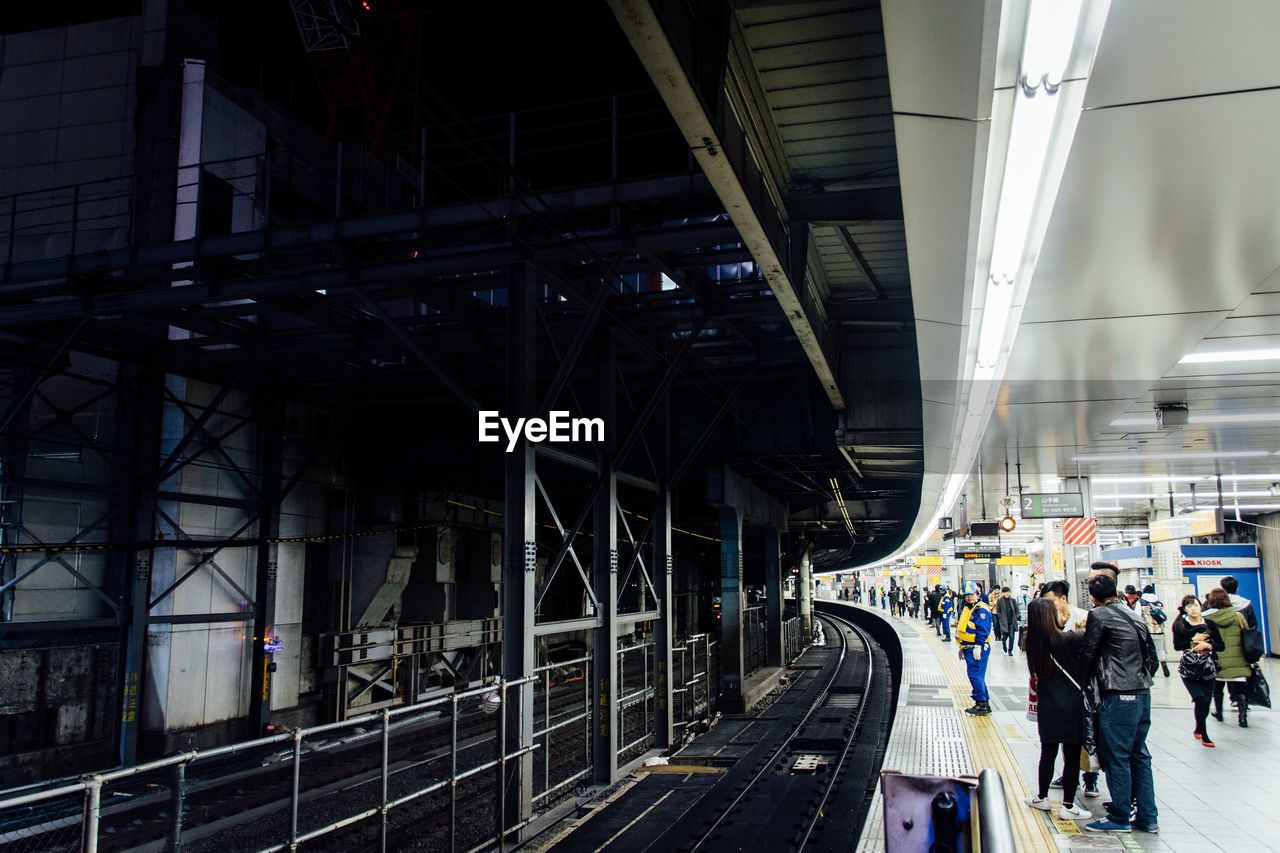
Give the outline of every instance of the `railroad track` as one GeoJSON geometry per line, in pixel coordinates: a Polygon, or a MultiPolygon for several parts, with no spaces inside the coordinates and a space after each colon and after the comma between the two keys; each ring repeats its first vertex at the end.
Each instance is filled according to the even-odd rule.
{"type": "Polygon", "coordinates": [[[803,849],[826,817],[826,805],[843,769],[861,722],[874,671],[869,640],[854,624],[833,617],[823,616],[827,646],[836,638],[840,657],[813,700],[794,727],[754,775],[747,779],[732,801],[689,847],[689,851],[713,851],[725,849],[803,849]]]}

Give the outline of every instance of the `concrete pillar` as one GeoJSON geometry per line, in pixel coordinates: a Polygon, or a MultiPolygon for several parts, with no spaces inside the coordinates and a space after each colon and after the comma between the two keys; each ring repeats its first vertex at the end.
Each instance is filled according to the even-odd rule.
{"type": "Polygon", "coordinates": [[[741,572],[741,547],[742,527],[741,516],[733,506],[719,505],[721,548],[721,623],[720,659],[721,663],[721,694],[725,709],[742,709],[742,682],[745,666],[742,623],[743,615],[741,572]]]}
{"type": "Polygon", "coordinates": [[[806,640],[812,635],[812,581],[810,552],[807,546],[801,557],[800,564],[798,601],[802,632],[806,640]]]}
{"type": "Polygon", "coordinates": [[[764,525],[765,563],[766,613],[766,666],[777,667],[785,664],[783,648],[780,548],[780,534],[778,528],[772,525],[764,525]]]}

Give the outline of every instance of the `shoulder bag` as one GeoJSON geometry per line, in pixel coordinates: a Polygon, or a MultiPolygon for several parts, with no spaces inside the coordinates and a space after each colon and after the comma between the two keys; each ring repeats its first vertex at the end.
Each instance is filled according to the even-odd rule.
{"type": "Polygon", "coordinates": [[[1262,657],[1264,650],[1264,645],[1262,633],[1259,628],[1249,628],[1241,625],[1241,644],[1243,657],[1246,662],[1252,664],[1256,662],[1262,657]]]}
{"type": "Polygon", "coordinates": [[[1062,665],[1058,662],[1054,656],[1050,655],[1052,661],[1069,681],[1081,692],[1083,702],[1082,719],[1082,745],[1088,754],[1093,756],[1096,752],[1100,727],[1098,703],[1091,690],[1081,686],[1062,665]]]}

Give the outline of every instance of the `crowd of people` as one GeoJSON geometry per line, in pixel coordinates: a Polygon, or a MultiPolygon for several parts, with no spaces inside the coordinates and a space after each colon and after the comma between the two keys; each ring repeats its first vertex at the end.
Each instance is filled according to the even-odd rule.
{"type": "Polygon", "coordinates": [[[1234,706],[1238,727],[1247,729],[1250,698],[1262,677],[1257,668],[1257,621],[1251,602],[1238,594],[1238,580],[1228,576],[1201,601],[1196,595],[1184,595],[1171,621],[1153,587],[1118,589],[1118,569],[1112,563],[1094,562],[1086,582],[1091,609],[1072,604],[1070,583],[1058,579],[1013,594],[1008,586],[987,591],[976,581],[964,581],[959,592],[949,588],[868,587],[869,604],[924,620],[946,642],[956,641],[970,681],[973,704],[965,713],[979,717],[991,714],[985,675],[994,640],[998,651],[1012,656],[1016,647],[1025,650],[1041,750],[1034,795],[1024,800],[1032,809],[1053,810],[1049,789],[1062,789],[1057,816],[1068,821],[1091,818],[1090,811],[1075,804],[1082,780],[1084,797],[1100,798],[1099,771],[1105,774],[1111,801],[1104,804],[1107,816],[1084,825],[1089,832],[1158,832],[1154,779],[1146,742],[1151,723],[1151,688],[1158,672],[1170,677],[1163,636],[1168,625],[1174,650],[1181,653],[1176,669],[1194,705],[1194,737],[1205,747],[1215,746],[1207,725],[1210,717],[1223,723],[1225,697],[1234,706]],[[1053,778],[1059,754],[1062,758],[1062,774],[1053,778]]]}

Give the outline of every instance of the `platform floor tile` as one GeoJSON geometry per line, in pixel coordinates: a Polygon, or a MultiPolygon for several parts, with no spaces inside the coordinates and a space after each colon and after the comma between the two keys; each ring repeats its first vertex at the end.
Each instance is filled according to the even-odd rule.
{"type": "MultiPolygon", "coordinates": [[[[1024,848],[1065,853],[1104,850],[1144,851],[1148,853],[1202,853],[1207,850],[1240,853],[1272,853],[1280,849],[1280,774],[1276,770],[1276,757],[1280,755],[1280,715],[1270,709],[1251,708],[1248,729],[1238,728],[1229,706],[1225,723],[1209,720],[1216,748],[1208,749],[1192,736],[1193,720],[1190,700],[1172,665],[1170,678],[1158,674],[1152,692],[1152,727],[1147,743],[1153,759],[1160,833],[1102,836],[1081,832],[1082,822],[1057,821],[1048,813],[1029,810],[1020,801],[1035,784],[1039,751],[1037,724],[1026,719],[1027,664],[1020,650],[1009,656],[993,647],[987,680],[995,711],[990,718],[963,719],[966,733],[984,726],[990,735],[981,745],[967,743],[972,767],[998,766],[1019,812],[1043,824],[1047,840],[1024,848]]],[[[945,679],[957,708],[969,706],[969,688],[953,644],[944,644],[922,620],[891,617],[883,610],[864,608],[888,620],[903,638],[905,675],[898,713],[964,717],[932,703],[911,701],[931,694],[923,690],[925,683],[917,673],[928,666],[924,651],[934,656],[934,674],[945,679]]],[[[907,764],[900,751],[917,743],[920,723],[909,719],[900,736],[896,723],[884,764],[885,768],[907,764]]],[[[857,850],[877,853],[883,850],[882,806],[878,794],[857,850]]],[[[1103,817],[1103,803],[1110,799],[1103,774],[1099,799],[1077,798],[1077,803],[1103,817]]],[[[1280,684],[1280,660],[1270,659],[1262,663],[1270,684],[1280,684]]]]}

